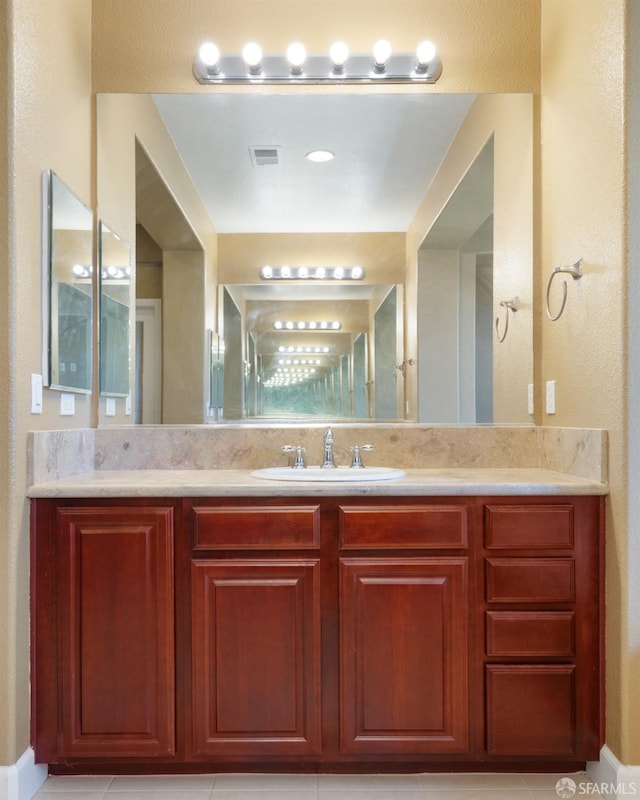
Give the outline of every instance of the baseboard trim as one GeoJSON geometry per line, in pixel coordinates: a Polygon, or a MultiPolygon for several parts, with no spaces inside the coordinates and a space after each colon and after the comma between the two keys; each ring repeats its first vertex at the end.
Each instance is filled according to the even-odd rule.
{"type": "Polygon", "coordinates": [[[48,766],[35,763],[33,748],[28,748],[14,765],[6,766],[0,766],[0,800],[31,800],[47,778],[48,772],[48,766]]]}
{"type": "Polygon", "coordinates": [[[623,765],[609,748],[605,744],[600,751],[600,761],[587,763],[587,774],[591,782],[598,784],[601,795],[617,800],[626,800],[630,797],[640,797],[640,766],[633,766],[623,765]]]}

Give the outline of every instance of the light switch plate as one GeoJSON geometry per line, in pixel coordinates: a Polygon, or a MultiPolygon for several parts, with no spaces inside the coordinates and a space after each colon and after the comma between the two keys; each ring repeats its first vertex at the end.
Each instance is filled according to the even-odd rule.
{"type": "Polygon", "coordinates": [[[107,397],[105,401],[105,415],[108,417],[116,417],[116,401],[115,397],[107,397]]]}

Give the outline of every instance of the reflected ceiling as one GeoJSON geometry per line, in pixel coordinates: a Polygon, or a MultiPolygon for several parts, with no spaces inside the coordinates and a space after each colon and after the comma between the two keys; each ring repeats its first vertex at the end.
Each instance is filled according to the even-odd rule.
{"type": "Polygon", "coordinates": [[[155,103],[218,233],[261,233],[406,231],[475,96],[419,93],[367,94],[211,94],[153,95],[155,103]],[[257,166],[251,153],[253,147],[277,149],[278,165],[257,166]],[[319,148],[332,151],[337,157],[328,163],[313,163],[305,158],[306,153],[319,148]]]}

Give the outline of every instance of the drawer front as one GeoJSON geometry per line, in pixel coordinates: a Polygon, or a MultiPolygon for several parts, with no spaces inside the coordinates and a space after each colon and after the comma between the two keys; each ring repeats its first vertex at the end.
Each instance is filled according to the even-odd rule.
{"type": "Polygon", "coordinates": [[[575,616],[573,611],[545,612],[536,612],[487,611],[486,616],[486,652],[488,657],[572,657],[575,653],[575,616]]]}
{"type": "Polygon", "coordinates": [[[573,508],[570,504],[524,505],[491,505],[485,507],[485,527],[486,547],[490,549],[522,548],[537,549],[572,548],[574,544],[574,523],[573,508]]]}
{"type": "Polygon", "coordinates": [[[420,505],[399,507],[391,506],[339,506],[339,524],[340,546],[344,549],[368,548],[375,549],[458,549],[467,547],[467,511],[464,505],[420,505]]]}
{"type": "Polygon", "coordinates": [[[320,544],[320,507],[316,505],[297,506],[197,507],[193,508],[194,518],[194,550],[234,549],[239,550],[248,549],[257,550],[295,548],[300,549],[317,549],[320,544]]]}
{"type": "Polygon", "coordinates": [[[518,602],[522,603],[539,602],[575,602],[575,564],[573,559],[547,558],[498,558],[486,560],[486,583],[487,601],[501,603],[518,602]]]}

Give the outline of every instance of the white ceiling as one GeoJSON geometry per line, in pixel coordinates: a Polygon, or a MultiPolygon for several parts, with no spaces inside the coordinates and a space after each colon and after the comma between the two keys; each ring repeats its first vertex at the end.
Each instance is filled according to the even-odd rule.
{"type": "Polygon", "coordinates": [[[347,232],[406,231],[475,96],[416,93],[370,94],[210,94],[154,95],[154,100],[218,233],[283,232],[347,232]],[[279,147],[281,162],[278,166],[254,166],[249,149],[254,146],[279,147]],[[318,148],[332,150],[337,158],[323,165],[306,160],[305,153],[318,148]]]}

